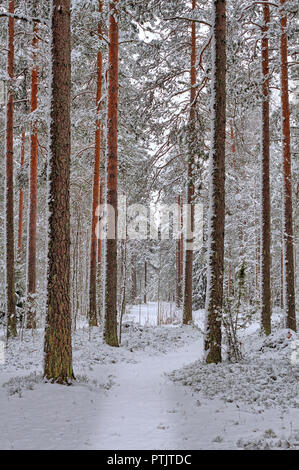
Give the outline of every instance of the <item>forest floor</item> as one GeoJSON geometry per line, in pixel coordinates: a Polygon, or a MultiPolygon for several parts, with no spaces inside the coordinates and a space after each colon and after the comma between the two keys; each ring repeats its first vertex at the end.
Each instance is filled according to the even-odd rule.
{"type": "Polygon", "coordinates": [[[0,449],[236,449],[240,448],[273,449],[299,448],[299,407],[298,388],[299,368],[298,361],[291,360],[292,348],[299,336],[289,337],[288,331],[275,326],[273,335],[265,339],[258,334],[258,324],[253,324],[241,334],[245,358],[238,364],[225,363],[206,366],[201,362],[203,351],[203,338],[202,333],[203,311],[195,313],[196,326],[182,326],[176,321],[175,312],[165,304],[159,315],[165,321],[171,317],[172,324],[157,326],[157,304],[133,307],[124,319],[123,340],[120,348],[111,348],[103,343],[100,328],[89,329],[80,324],[74,334],[73,359],[76,382],[69,387],[44,383],[42,379],[42,330],[24,332],[23,338],[14,340],[4,352],[0,366],[0,449]]]}

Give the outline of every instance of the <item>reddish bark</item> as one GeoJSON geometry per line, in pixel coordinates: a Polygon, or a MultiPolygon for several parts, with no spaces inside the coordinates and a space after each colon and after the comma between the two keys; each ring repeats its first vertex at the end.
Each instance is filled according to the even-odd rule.
{"type": "MultiPolygon", "coordinates": [[[[97,210],[99,199],[100,160],[101,156],[101,121],[100,117],[102,92],[102,53],[99,51],[97,55],[97,91],[96,95],[97,113],[95,139],[94,169],[93,188],[92,218],[91,231],[90,265],[89,301],[89,326],[98,326],[97,316],[97,249],[96,226],[98,221],[97,210]]],[[[100,19],[98,26],[98,34],[100,40],[102,37],[102,24],[100,19]]],[[[99,0],[99,13],[102,14],[103,2],[99,0]]]]}
{"type": "MultiPolygon", "coordinates": [[[[37,168],[38,146],[37,123],[35,117],[31,121],[30,170],[29,205],[29,220],[28,243],[27,276],[27,298],[28,302],[27,323],[27,328],[36,328],[36,314],[34,304],[34,298],[36,291],[36,235],[37,213],[37,168]]],[[[36,52],[38,41],[38,29],[36,23],[34,23],[33,30],[34,35],[32,44],[33,48],[33,59],[34,65],[31,76],[31,93],[30,112],[33,113],[37,110],[38,76],[38,68],[36,64],[37,56],[36,52]]]]}
{"type": "Polygon", "coordinates": [[[286,327],[296,331],[295,291],[294,253],[293,219],[292,206],[292,181],[291,158],[290,133],[290,114],[288,90],[288,57],[287,34],[287,14],[284,9],[285,0],[280,0],[281,8],[281,33],[280,46],[281,68],[281,97],[282,119],[282,130],[283,162],[284,192],[283,219],[283,246],[284,260],[283,258],[284,267],[283,271],[284,275],[284,307],[286,318],[286,327]]]}
{"type": "MultiPolygon", "coordinates": [[[[14,94],[12,89],[14,77],[14,18],[10,16],[8,19],[8,57],[7,70],[9,78],[6,107],[6,184],[5,191],[6,215],[5,213],[6,221],[5,225],[6,231],[6,303],[7,325],[7,338],[17,336],[16,321],[15,277],[14,266],[14,193],[13,170],[13,163],[14,153],[13,142],[14,106],[14,94]]],[[[9,0],[8,6],[10,15],[14,14],[15,3],[14,0],[9,0]]]]}
{"type": "Polygon", "coordinates": [[[271,333],[271,295],[270,272],[271,263],[270,242],[271,239],[270,232],[271,221],[270,216],[270,176],[269,172],[270,158],[270,141],[269,118],[270,107],[269,98],[269,56],[268,33],[268,25],[270,21],[270,9],[268,3],[263,6],[263,13],[264,23],[262,29],[262,92],[263,97],[262,108],[262,138],[261,161],[261,212],[261,254],[260,258],[261,266],[261,317],[262,329],[267,336],[271,333]]]}
{"type": "MultiPolygon", "coordinates": [[[[190,144],[188,164],[188,172],[187,203],[191,209],[187,211],[187,217],[186,226],[191,228],[192,235],[187,235],[186,242],[185,265],[184,301],[183,310],[183,324],[189,324],[192,320],[192,298],[193,266],[193,242],[194,218],[194,207],[193,203],[194,191],[193,173],[194,159],[194,155],[193,142],[196,138],[195,133],[196,105],[196,53],[196,25],[195,21],[192,21],[191,30],[191,53],[190,76],[191,91],[190,92],[190,140],[191,140],[190,144]],[[189,217],[191,221],[187,221],[189,217]]],[[[196,0],[192,0],[192,10],[194,11],[196,7],[196,0]]]]}
{"type": "Polygon", "coordinates": [[[106,343],[112,346],[118,346],[117,327],[117,170],[118,166],[117,147],[117,133],[118,95],[118,33],[117,10],[117,0],[110,1],[109,14],[109,51],[108,90],[107,129],[107,204],[111,205],[115,212],[115,238],[106,240],[106,255],[105,262],[106,266],[105,287],[105,319],[104,336],[106,343]]]}

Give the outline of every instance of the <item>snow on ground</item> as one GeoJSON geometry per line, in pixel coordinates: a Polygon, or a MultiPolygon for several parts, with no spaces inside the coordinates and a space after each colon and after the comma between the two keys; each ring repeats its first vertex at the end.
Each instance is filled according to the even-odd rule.
{"type": "MultiPolygon", "coordinates": [[[[286,330],[279,330],[264,341],[251,326],[250,334],[244,335],[244,344],[248,351],[242,363],[205,366],[200,361],[203,349],[203,336],[197,326],[181,326],[172,305],[165,303],[159,306],[159,322],[166,323],[158,326],[158,304],[147,305],[133,306],[124,319],[122,344],[120,348],[113,348],[103,344],[101,328],[80,327],[74,334],[73,358],[76,383],[69,387],[44,383],[42,379],[42,331],[24,332],[23,339],[12,341],[5,353],[5,361],[0,367],[0,449],[226,449],[249,448],[295,448],[299,443],[299,417],[297,379],[298,370],[290,364],[290,340],[286,330]]],[[[202,324],[203,312],[198,310],[195,316],[198,326],[202,324]]]]}

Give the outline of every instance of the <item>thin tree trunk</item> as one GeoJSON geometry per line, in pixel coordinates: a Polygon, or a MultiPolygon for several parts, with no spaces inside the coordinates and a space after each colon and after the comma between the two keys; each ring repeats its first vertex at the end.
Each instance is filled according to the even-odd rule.
{"type": "MultiPolygon", "coordinates": [[[[30,158],[30,178],[29,201],[29,219],[28,242],[27,276],[27,299],[28,303],[27,322],[26,328],[36,328],[35,294],[36,292],[36,235],[37,213],[37,169],[38,147],[37,123],[34,116],[31,120],[31,135],[30,158]]],[[[33,48],[33,60],[34,64],[31,77],[31,107],[30,112],[33,113],[37,110],[38,76],[38,68],[36,64],[37,55],[36,52],[38,41],[38,29],[36,23],[34,23],[33,30],[34,35],[32,44],[33,48]]]]}
{"type": "MultiPolygon", "coordinates": [[[[190,101],[190,133],[189,138],[191,141],[189,144],[188,175],[187,182],[188,186],[187,191],[187,203],[188,205],[186,226],[191,229],[191,234],[187,235],[186,243],[185,264],[184,304],[183,307],[183,324],[189,324],[192,320],[192,292],[193,270],[193,242],[194,220],[194,200],[193,202],[194,192],[193,170],[194,162],[194,140],[196,139],[195,132],[196,106],[196,25],[195,21],[192,21],[191,32],[191,56],[190,79],[191,84],[190,101]]],[[[194,11],[196,7],[196,0],[192,0],[192,11],[194,11]]]]}
{"type": "Polygon", "coordinates": [[[206,334],[205,341],[206,363],[221,363],[221,332],[223,297],[224,246],[225,210],[225,148],[226,126],[226,0],[213,0],[213,7],[214,19],[212,41],[213,48],[212,59],[212,127],[210,162],[210,177],[208,255],[207,291],[206,306],[206,334]]]}
{"type": "MultiPolygon", "coordinates": [[[[20,188],[19,195],[19,206],[18,227],[18,258],[21,259],[23,248],[23,219],[24,201],[24,197],[23,190],[24,189],[20,188]]],[[[21,163],[20,161],[21,168],[23,167],[25,158],[25,139],[26,135],[24,130],[22,133],[21,142],[21,163]]]]}
{"type": "MultiPolygon", "coordinates": [[[[99,200],[99,188],[100,168],[101,146],[101,121],[100,116],[101,108],[102,86],[102,53],[99,51],[97,55],[97,93],[96,97],[97,105],[97,114],[95,138],[94,172],[93,189],[92,217],[91,232],[90,264],[90,273],[89,280],[90,278],[89,291],[89,326],[98,326],[97,316],[97,248],[96,227],[98,219],[97,214],[97,208],[99,200]]],[[[100,40],[102,37],[102,20],[100,19],[98,26],[98,34],[100,40]]],[[[103,4],[101,0],[99,0],[99,13],[102,14],[102,10],[103,4]]]]}
{"type": "Polygon", "coordinates": [[[287,14],[284,9],[285,0],[280,0],[281,8],[281,34],[280,45],[281,67],[281,97],[282,119],[282,134],[283,156],[284,189],[283,198],[283,255],[284,293],[284,307],[286,322],[286,327],[296,331],[295,291],[294,256],[294,247],[292,203],[292,181],[291,158],[290,135],[290,115],[288,89],[288,58],[287,35],[287,14]]]}
{"type": "MultiPolygon", "coordinates": [[[[235,139],[232,119],[230,119],[230,128],[231,144],[231,148],[233,160],[233,166],[237,165],[236,164],[235,151],[236,153],[235,139]]],[[[228,255],[229,259],[228,272],[228,297],[232,296],[231,295],[231,275],[232,271],[231,260],[231,245],[229,242],[228,255]]]]}
{"type": "Polygon", "coordinates": [[[114,210],[114,219],[115,235],[113,239],[106,239],[106,257],[105,262],[106,266],[105,287],[105,319],[104,336],[106,343],[112,346],[118,346],[117,323],[117,170],[118,166],[117,149],[117,122],[118,100],[118,33],[117,10],[117,0],[110,1],[109,14],[109,56],[108,89],[107,131],[107,204],[111,206],[114,210]]]}
{"type": "Polygon", "coordinates": [[[268,34],[268,25],[270,21],[270,13],[269,4],[264,4],[263,11],[264,23],[262,29],[262,93],[263,97],[262,108],[262,138],[261,161],[261,244],[261,323],[262,329],[267,336],[271,333],[271,296],[270,273],[271,260],[270,247],[270,190],[270,177],[269,173],[270,155],[269,111],[269,57],[268,34]]]}
{"type": "MultiPolygon", "coordinates": [[[[98,240],[97,257],[97,271],[98,293],[98,315],[101,322],[102,320],[102,240],[100,236],[99,236],[98,240]]],[[[102,207],[103,201],[103,183],[104,182],[100,181],[100,188],[99,203],[100,207],[102,207]]],[[[100,223],[101,212],[99,210],[99,217],[98,222],[100,223]]]]}
{"type": "Polygon", "coordinates": [[[137,286],[136,267],[136,256],[133,252],[131,260],[132,277],[131,294],[131,300],[132,304],[136,304],[137,286]]]}
{"type": "Polygon", "coordinates": [[[121,285],[122,283],[121,292],[120,312],[119,331],[119,344],[121,344],[122,334],[122,326],[123,316],[125,315],[126,307],[126,252],[127,250],[126,239],[122,239],[122,246],[121,267],[121,285]]]}
{"type": "Polygon", "coordinates": [[[183,238],[182,231],[182,208],[181,197],[179,194],[178,199],[178,224],[179,236],[177,242],[177,269],[176,302],[177,307],[180,307],[182,302],[182,297],[183,277],[183,254],[182,249],[183,251],[182,236],[183,238]]]}
{"type": "MultiPolygon", "coordinates": [[[[14,102],[13,84],[14,78],[14,18],[10,16],[8,19],[8,60],[7,69],[9,80],[6,103],[6,181],[5,196],[6,212],[5,216],[6,242],[6,304],[7,326],[7,338],[17,336],[16,315],[15,280],[14,261],[14,193],[13,170],[14,150],[13,146],[14,102]]],[[[9,0],[8,5],[8,11],[12,16],[14,13],[15,4],[14,0],[9,0]]]]}
{"type": "Polygon", "coordinates": [[[146,305],[147,301],[147,261],[145,261],[144,264],[144,302],[146,305]]]}
{"type": "Polygon", "coordinates": [[[68,383],[73,378],[71,324],[70,283],[70,205],[69,201],[70,175],[70,92],[71,88],[70,5],[70,0],[51,0],[51,7],[51,51],[52,69],[50,89],[51,89],[51,97],[49,160],[49,234],[48,251],[47,306],[44,348],[44,377],[50,381],[63,384],[68,383]]]}
{"type": "Polygon", "coordinates": [[[229,299],[231,295],[231,264],[231,248],[229,245],[228,255],[229,259],[228,274],[228,291],[227,293],[229,299]]]}
{"type": "Polygon", "coordinates": [[[183,227],[184,229],[183,220],[183,204],[182,199],[181,197],[180,204],[180,230],[181,228],[180,241],[179,259],[180,269],[180,275],[181,295],[181,304],[183,300],[183,291],[184,271],[184,242],[183,227]]]}
{"type": "Polygon", "coordinates": [[[284,281],[283,270],[284,263],[283,256],[283,239],[282,242],[281,251],[280,268],[280,307],[282,311],[284,307],[283,292],[283,285],[284,281]]]}

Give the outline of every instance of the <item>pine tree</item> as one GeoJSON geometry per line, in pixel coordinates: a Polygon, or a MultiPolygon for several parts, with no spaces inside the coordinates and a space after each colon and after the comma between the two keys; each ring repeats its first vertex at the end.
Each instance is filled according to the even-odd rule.
{"type": "Polygon", "coordinates": [[[270,176],[269,172],[270,160],[270,141],[269,118],[270,109],[269,96],[269,57],[268,34],[268,25],[270,21],[270,13],[269,4],[263,5],[263,15],[264,23],[262,29],[262,123],[262,137],[261,160],[261,248],[260,252],[261,274],[261,307],[262,309],[261,316],[262,329],[267,336],[271,333],[271,296],[270,273],[271,260],[270,245],[270,190],[270,176]]]}
{"type": "MultiPolygon", "coordinates": [[[[31,120],[30,149],[30,177],[29,200],[29,219],[28,242],[27,273],[27,299],[28,303],[27,322],[27,328],[36,328],[36,314],[34,302],[35,302],[36,284],[36,236],[37,214],[37,170],[38,148],[37,124],[35,116],[31,120]]],[[[33,53],[33,63],[34,63],[31,75],[31,95],[30,112],[33,113],[37,110],[38,76],[38,68],[36,62],[37,58],[38,30],[36,22],[34,22],[33,31],[33,39],[32,43],[33,53]]]]}
{"type": "MultiPolygon", "coordinates": [[[[100,115],[101,109],[102,87],[102,52],[98,50],[97,59],[97,91],[96,95],[97,113],[95,139],[94,169],[93,192],[92,214],[91,235],[90,262],[89,299],[89,326],[97,326],[97,298],[96,300],[97,292],[97,241],[96,236],[97,214],[97,208],[99,200],[100,163],[101,153],[101,131],[102,133],[100,115]]],[[[100,19],[98,26],[98,34],[100,41],[102,38],[102,20],[100,19]]],[[[99,0],[99,13],[102,14],[103,8],[102,0],[99,0]]]]}
{"type": "Polygon", "coordinates": [[[117,6],[117,0],[110,1],[109,14],[109,55],[108,60],[109,64],[108,77],[108,99],[107,122],[107,202],[114,210],[114,220],[110,222],[115,224],[115,237],[106,239],[105,278],[105,315],[104,336],[106,343],[112,346],[118,346],[117,325],[117,177],[118,169],[117,146],[117,138],[118,90],[118,29],[117,6]]]}
{"type": "Polygon", "coordinates": [[[179,194],[178,199],[178,227],[179,235],[178,239],[176,243],[177,247],[176,252],[176,303],[177,307],[181,307],[182,299],[183,275],[183,236],[182,229],[183,231],[182,222],[182,216],[183,218],[182,209],[181,197],[179,194]]]}
{"type": "Polygon", "coordinates": [[[5,191],[6,211],[5,216],[6,242],[6,292],[7,338],[17,336],[16,310],[15,285],[14,248],[14,179],[13,175],[14,157],[13,135],[14,121],[14,93],[13,89],[14,83],[14,31],[15,21],[13,16],[15,11],[15,4],[14,0],[9,0],[8,5],[8,11],[11,16],[8,17],[8,56],[7,69],[9,80],[6,100],[6,186],[5,191]]]}
{"type": "MultiPolygon", "coordinates": [[[[102,318],[102,299],[103,295],[102,280],[102,271],[103,273],[102,264],[102,239],[99,235],[98,239],[97,254],[97,272],[98,294],[98,300],[99,298],[98,306],[99,304],[98,310],[98,314],[101,322],[102,318]]],[[[99,198],[99,202],[100,208],[102,207],[103,203],[103,192],[104,186],[103,181],[100,180],[99,198]]],[[[100,224],[101,215],[101,211],[99,211],[99,215],[98,222],[100,224]]]]}
{"type": "Polygon", "coordinates": [[[224,246],[225,208],[225,148],[226,126],[226,0],[213,0],[213,6],[212,57],[212,127],[210,159],[210,182],[209,205],[208,254],[207,292],[206,303],[206,334],[205,341],[206,363],[221,363],[221,327],[223,292],[224,246]]]}
{"type": "Polygon", "coordinates": [[[49,151],[49,219],[48,260],[47,289],[47,305],[44,350],[44,375],[46,379],[62,384],[69,383],[73,377],[71,327],[70,280],[70,214],[69,199],[70,177],[70,95],[71,83],[70,12],[70,0],[51,0],[51,58],[52,62],[51,87],[50,134],[49,151]]]}
{"type": "MultiPolygon", "coordinates": [[[[19,191],[19,196],[18,229],[18,258],[20,259],[22,254],[23,246],[23,218],[24,200],[24,196],[22,186],[19,191]]],[[[21,155],[20,164],[21,168],[23,167],[25,159],[25,145],[26,135],[25,131],[22,132],[21,141],[21,155]]]]}
{"type": "Polygon", "coordinates": [[[287,34],[287,14],[284,7],[286,0],[280,0],[281,8],[281,17],[280,21],[281,27],[280,50],[281,66],[281,93],[282,125],[283,164],[284,189],[283,194],[283,255],[284,301],[284,307],[286,319],[286,327],[296,331],[295,291],[294,254],[294,248],[292,198],[292,181],[291,158],[290,135],[290,117],[288,87],[288,57],[287,34]]]}
{"type": "MultiPolygon", "coordinates": [[[[190,92],[190,120],[189,124],[190,134],[188,166],[187,187],[187,201],[188,207],[186,225],[191,234],[187,234],[185,249],[185,265],[184,288],[183,323],[184,324],[189,324],[192,320],[192,294],[193,272],[193,242],[194,220],[194,203],[193,199],[194,195],[194,157],[193,141],[195,138],[196,101],[196,29],[196,25],[195,21],[192,21],[191,32],[191,55],[190,78],[191,91],[190,92]]],[[[194,12],[196,7],[196,0],[192,0],[192,12],[194,12]]]]}

